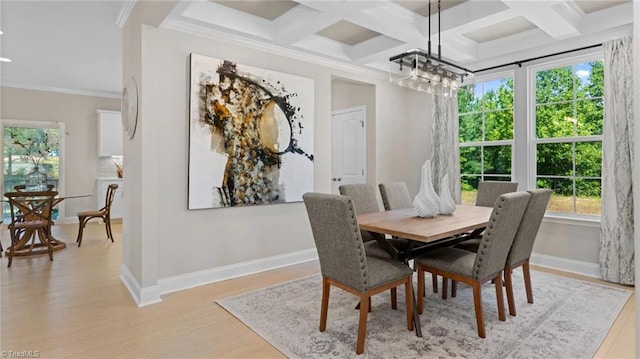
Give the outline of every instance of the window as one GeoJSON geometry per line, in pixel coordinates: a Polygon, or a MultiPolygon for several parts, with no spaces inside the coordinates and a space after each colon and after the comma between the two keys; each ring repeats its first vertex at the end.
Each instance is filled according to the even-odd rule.
{"type": "Polygon", "coordinates": [[[556,67],[535,69],[535,76],[533,84],[535,91],[535,101],[533,139],[535,147],[535,186],[550,188],[555,192],[548,207],[549,211],[572,213],[586,215],[599,215],[601,207],[601,180],[604,75],[604,64],[602,60],[595,60],[556,67]]]}
{"type": "Polygon", "coordinates": [[[513,96],[514,92],[513,77],[509,76],[463,86],[458,92],[459,114],[459,129],[461,180],[461,195],[462,203],[474,203],[479,181],[490,180],[511,181],[512,163],[512,154],[514,134],[513,96]]]}
{"type": "MultiPolygon", "coordinates": [[[[3,139],[3,192],[14,192],[14,185],[25,184],[26,176],[38,166],[39,170],[47,175],[47,183],[54,185],[57,190],[60,186],[61,133],[64,133],[62,124],[43,122],[17,121],[5,121],[2,127],[3,139]],[[47,146],[39,145],[47,142],[47,146]]],[[[8,203],[3,203],[3,219],[11,218],[8,203]]],[[[57,219],[59,208],[55,207],[52,219],[57,219]]]]}

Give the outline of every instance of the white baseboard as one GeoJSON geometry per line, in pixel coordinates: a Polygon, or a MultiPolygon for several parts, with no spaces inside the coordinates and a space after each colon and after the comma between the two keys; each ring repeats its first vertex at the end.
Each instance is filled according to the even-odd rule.
{"type": "Polygon", "coordinates": [[[56,220],[55,221],[56,224],[79,224],[77,215],[76,217],[69,217],[59,218],[56,220]]]}
{"type": "Polygon", "coordinates": [[[530,263],[540,266],[565,271],[601,279],[600,269],[598,264],[594,263],[575,260],[565,258],[546,255],[533,253],[530,258],[530,263]]]}
{"type": "Polygon", "coordinates": [[[135,302],[138,307],[141,307],[161,302],[160,293],[157,285],[152,287],[142,288],[136,279],[124,264],[121,264],[120,278],[129,291],[135,302]]]}
{"type": "Polygon", "coordinates": [[[221,281],[266,271],[314,260],[318,258],[316,248],[265,258],[210,269],[161,279],[158,281],[159,293],[162,295],[186,289],[221,281]]]}

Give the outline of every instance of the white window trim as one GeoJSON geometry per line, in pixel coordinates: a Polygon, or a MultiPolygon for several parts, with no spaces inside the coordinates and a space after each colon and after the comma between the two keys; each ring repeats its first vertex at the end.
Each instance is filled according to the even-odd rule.
{"type": "MultiPolygon", "coordinates": [[[[536,73],[540,71],[565,66],[594,61],[603,60],[604,56],[601,48],[594,51],[578,55],[568,56],[555,60],[526,66],[526,73],[528,103],[523,105],[527,107],[527,160],[528,167],[527,188],[535,188],[537,171],[536,145],[539,143],[563,143],[575,141],[579,138],[579,142],[602,141],[602,135],[578,137],[549,138],[539,139],[535,138],[536,100],[535,85],[536,73]]],[[[561,223],[577,225],[583,225],[586,223],[600,222],[600,216],[562,212],[547,212],[544,219],[557,223],[561,223]]],[[[514,84],[516,79],[514,76],[514,84]]]]}
{"type": "MultiPolygon", "coordinates": [[[[4,139],[4,126],[15,127],[48,128],[54,128],[58,129],[60,133],[59,141],[59,162],[58,166],[59,176],[57,190],[60,196],[65,196],[65,146],[65,138],[66,131],[64,122],[38,121],[4,119],[0,121],[0,138],[4,139]]],[[[63,218],[66,216],[65,205],[64,201],[63,201],[57,205],[58,208],[59,218],[63,218]]],[[[4,184],[4,157],[2,160],[3,171],[0,171],[0,178],[4,184]]]]}

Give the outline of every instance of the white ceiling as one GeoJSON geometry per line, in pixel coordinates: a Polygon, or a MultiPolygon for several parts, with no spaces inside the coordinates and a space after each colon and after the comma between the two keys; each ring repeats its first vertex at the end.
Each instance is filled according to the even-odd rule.
{"type": "MultiPolygon", "coordinates": [[[[247,44],[258,44],[291,53],[306,54],[311,58],[322,59],[383,70],[389,70],[388,57],[415,48],[426,49],[428,29],[427,1],[298,0],[180,1],[161,26],[207,36],[224,37],[247,44]]],[[[13,86],[58,88],[116,94],[121,92],[121,31],[116,22],[124,1],[20,1],[2,0],[1,5],[1,56],[13,58],[13,63],[2,65],[2,83],[13,86]]],[[[473,70],[484,67],[589,45],[631,33],[632,19],[632,0],[443,0],[441,16],[442,56],[473,70]]],[[[437,1],[433,0],[431,12],[432,48],[437,50],[437,1]]]]}

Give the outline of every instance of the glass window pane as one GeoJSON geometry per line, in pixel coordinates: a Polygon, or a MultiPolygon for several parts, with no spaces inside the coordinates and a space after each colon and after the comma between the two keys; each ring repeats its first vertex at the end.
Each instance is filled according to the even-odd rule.
{"type": "Polygon", "coordinates": [[[574,124],[573,105],[572,103],[564,103],[562,104],[540,105],[536,106],[536,134],[537,138],[548,138],[569,137],[574,136],[574,124]]]}
{"type": "Polygon", "coordinates": [[[576,91],[576,97],[580,99],[583,98],[602,97],[604,90],[604,61],[595,61],[586,63],[576,64],[574,68],[574,73],[576,77],[576,82],[577,86],[576,91]]]}
{"type": "Polygon", "coordinates": [[[506,145],[504,146],[488,146],[484,147],[484,173],[495,174],[511,174],[511,150],[512,150],[510,145],[506,145]]]}
{"type": "Polygon", "coordinates": [[[574,213],[573,200],[573,182],[571,179],[538,177],[536,185],[537,188],[548,188],[554,190],[548,207],[548,211],[559,212],[567,212],[574,213]]]}
{"type": "Polygon", "coordinates": [[[581,214],[600,215],[601,211],[601,180],[585,179],[576,179],[576,213],[581,214]]]}
{"type": "Polygon", "coordinates": [[[477,190],[480,180],[480,176],[476,176],[462,175],[461,178],[461,203],[466,204],[475,204],[477,194],[477,190]]]}
{"type": "Polygon", "coordinates": [[[537,174],[540,175],[568,176],[573,176],[573,158],[572,145],[569,143],[551,143],[549,144],[537,144],[537,174]]]}
{"type": "Polygon", "coordinates": [[[482,102],[481,95],[482,97],[481,83],[480,88],[476,90],[477,85],[472,84],[460,87],[458,94],[458,98],[459,112],[460,114],[478,111],[482,111],[482,102]]]}
{"type": "Polygon", "coordinates": [[[474,113],[476,114],[463,115],[459,116],[459,140],[461,143],[466,142],[473,142],[482,140],[482,113],[474,113]]]}
{"type": "Polygon", "coordinates": [[[537,72],[536,77],[536,103],[539,104],[563,101],[572,100],[573,98],[573,87],[574,79],[572,66],[566,66],[537,72]]]}
{"type": "Polygon", "coordinates": [[[460,147],[460,160],[461,174],[481,174],[481,148],[478,146],[471,147],[460,147]]]}
{"type": "Polygon", "coordinates": [[[508,140],[513,139],[513,114],[512,110],[500,110],[502,111],[489,112],[485,114],[485,140],[487,141],[508,140]]]}
{"type": "Polygon", "coordinates": [[[461,86],[458,90],[458,113],[465,113],[478,111],[482,110],[482,99],[475,94],[482,94],[482,92],[474,92],[474,85],[461,86]]]}
{"type": "Polygon", "coordinates": [[[576,145],[576,176],[587,177],[602,177],[602,142],[578,142],[576,145]]]}
{"type": "Polygon", "coordinates": [[[507,109],[513,109],[513,80],[512,76],[507,78],[504,78],[486,82],[484,84],[484,110],[507,109]]]}
{"type": "Polygon", "coordinates": [[[602,135],[603,131],[603,126],[604,106],[602,98],[598,99],[577,101],[576,105],[577,111],[577,133],[579,136],[602,135]]]}

